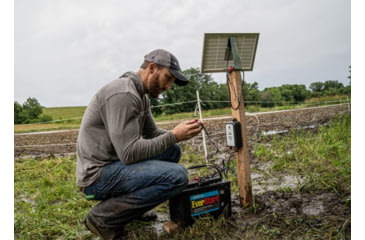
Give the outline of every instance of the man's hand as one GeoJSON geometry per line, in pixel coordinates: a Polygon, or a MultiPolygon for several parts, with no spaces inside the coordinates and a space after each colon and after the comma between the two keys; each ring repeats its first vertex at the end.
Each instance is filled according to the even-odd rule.
{"type": "Polygon", "coordinates": [[[182,122],[175,127],[172,131],[172,132],[175,136],[177,142],[187,140],[199,134],[201,131],[203,127],[202,126],[203,123],[195,119],[196,120],[191,120],[182,122]]]}

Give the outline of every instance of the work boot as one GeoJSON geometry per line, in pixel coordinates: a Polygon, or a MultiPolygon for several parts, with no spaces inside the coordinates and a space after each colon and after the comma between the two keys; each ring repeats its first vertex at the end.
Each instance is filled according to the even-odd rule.
{"type": "Polygon", "coordinates": [[[100,227],[93,218],[93,217],[88,214],[85,219],[84,222],[85,225],[87,229],[104,240],[126,240],[127,238],[127,234],[124,230],[124,227],[121,227],[117,229],[109,229],[100,227]]]}
{"type": "Polygon", "coordinates": [[[145,212],[142,216],[138,217],[137,220],[145,222],[152,221],[156,220],[158,216],[157,215],[156,211],[155,210],[152,210],[145,212]]]}

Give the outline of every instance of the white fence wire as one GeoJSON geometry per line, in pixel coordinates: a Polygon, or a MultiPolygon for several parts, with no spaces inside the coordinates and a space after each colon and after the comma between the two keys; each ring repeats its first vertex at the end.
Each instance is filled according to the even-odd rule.
{"type": "MultiPolygon", "coordinates": [[[[347,99],[331,100],[313,102],[305,103],[306,106],[323,106],[339,104],[348,104],[349,111],[351,107],[351,105],[350,107],[351,102],[348,97],[347,99]]],[[[287,102],[262,101],[244,101],[245,105],[251,105],[268,104],[272,104],[275,106],[283,106],[281,105],[290,106],[303,106],[303,104],[291,104],[287,102]]],[[[197,99],[190,101],[179,102],[168,104],[163,104],[155,106],[151,106],[150,108],[152,109],[156,108],[172,106],[181,105],[189,103],[198,103],[197,99]]],[[[29,123],[29,125],[32,124],[41,124],[56,123],[69,121],[73,120],[82,119],[83,116],[79,116],[81,117],[77,117],[65,119],[61,119],[42,122],[33,123],[29,123]]],[[[200,99],[200,103],[204,108],[204,103],[227,103],[227,107],[229,107],[229,105],[230,101],[207,100],[204,100],[200,99]]],[[[209,109],[212,110],[214,109],[209,109]]]]}

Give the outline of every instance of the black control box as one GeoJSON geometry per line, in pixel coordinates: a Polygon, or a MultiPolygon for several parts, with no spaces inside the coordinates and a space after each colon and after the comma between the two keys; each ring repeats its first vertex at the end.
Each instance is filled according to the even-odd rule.
{"type": "Polygon", "coordinates": [[[169,200],[170,219],[183,227],[186,227],[193,224],[196,218],[204,216],[212,216],[213,218],[217,218],[222,214],[227,217],[231,216],[231,200],[230,181],[224,180],[220,178],[210,178],[212,179],[207,179],[191,181],[187,187],[182,193],[169,200]]]}

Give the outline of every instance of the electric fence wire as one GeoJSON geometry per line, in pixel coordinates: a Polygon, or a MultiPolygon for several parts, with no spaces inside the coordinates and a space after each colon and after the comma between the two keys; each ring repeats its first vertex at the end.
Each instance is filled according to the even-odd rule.
{"type": "MultiPolygon", "coordinates": [[[[223,157],[220,158],[221,162],[219,165],[210,160],[210,164],[207,164],[198,166],[198,167],[202,167],[204,166],[209,168],[210,167],[215,169],[217,173],[213,173],[210,177],[211,178],[216,177],[216,174],[218,174],[220,178],[224,178],[222,177],[228,178],[229,165],[231,161],[232,156],[233,156],[234,152],[229,154],[227,163],[223,157]]],[[[242,96],[243,80],[240,94],[238,94],[239,89],[233,90],[234,96],[234,100],[237,102],[235,107],[234,104],[233,106],[231,92],[232,84],[229,78],[228,67],[230,55],[230,50],[229,52],[226,65],[226,74],[227,84],[229,88],[229,97],[230,101],[229,102],[231,106],[232,109],[236,110],[239,108],[241,101],[242,96]]],[[[208,140],[216,149],[216,151],[212,153],[207,156],[207,160],[212,157],[218,153],[221,153],[218,146],[215,143],[208,132],[203,124],[202,125],[203,129],[205,132],[207,136],[208,140]]],[[[224,101],[227,102],[229,101],[224,101]]]]}
{"type": "MultiPolygon", "coordinates": [[[[318,107],[325,106],[329,107],[337,105],[345,105],[345,104],[349,105],[352,101],[344,99],[346,100],[338,99],[340,100],[327,101],[323,101],[313,102],[312,101],[311,106],[316,106],[318,107]]],[[[246,104],[263,104],[286,105],[294,106],[297,105],[301,105],[299,104],[295,104],[282,101],[281,102],[273,101],[245,101],[246,104]]],[[[54,120],[41,122],[28,123],[27,125],[45,124],[50,123],[64,122],[72,120],[80,119],[81,121],[82,117],[82,116],[78,117],[63,119],[54,120]]],[[[167,106],[181,105],[187,103],[193,103],[198,101],[194,100],[193,101],[179,102],[175,103],[152,106],[150,106],[151,110],[153,108],[157,108],[167,106]]],[[[210,103],[210,102],[214,103],[231,103],[231,101],[206,100],[201,100],[203,107],[205,102],[206,103],[210,103]]],[[[349,110],[351,109],[349,106],[349,110]]],[[[288,110],[292,110],[294,109],[290,109],[288,110]]],[[[246,112],[246,114],[250,114],[248,113],[246,112]]],[[[256,113],[254,114],[258,114],[260,113],[256,113]]]]}
{"type": "Polygon", "coordinates": [[[153,105],[149,107],[151,108],[155,108],[169,106],[177,105],[181,105],[187,103],[193,103],[198,101],[196,100],[191,100],[193,101],[189,101],[174,103],[169,104],[157,105],[153,105]]]}
{"type": "Polygon", "coordinates": [[[187,168],[189,170],[203,168],[205,167],[209,169],[213,169],[216,171],[206,177],[209,178],[214,178],[218,176],[222,179],[224,179],[222,178],[228,179],[229,175],[228,177],[230,171],[232,172],[233,168],[230,166],[232,159],[233,155],[234,157],[235,152],[232,151],[231,153],[230,151],[228,157],[225,156],[220,158],[220,162],[215,162],[211,161],[210,163],[206,164],[198,165],[194,165],[187,168]]]}
{"type": "MultiPolygon", "coordinates": [[[[282,110],[266,112],[260,112],[251,114],[247,113],[245,114],[251,116],[256,117],[257,125],[251,127],[256,128],[256,132],[259,132],[260,125],[265,125],[265,118],[262,119],[258,117],[269,114],[282,113],[291,111],[295,111],[312,110],[318,112],[318,111],[322,112],[326,109],[336,108],[339,106],[344,106],[346,107],[349,101],[347,99],[347,102],[339,104],[328,105],[324,106],[320,106],[305,108],[298,109],[282,110]]],[[[15,140],[15,144],[14,148],[16,153],[19,149],[23,149],[34,148],[55,147],[64,145],[65,146],[69,146],[76,145],[76,143],[68,143],[42,144],[36,145],[38,144],[26,145],[17,145],[15,140]]],[[[55,133],[74,131],[79,131],[77,130],[59,130],[55,131],[43,132],[19,133],[14,134],[16,137],[26,135],[31,135],[55,133]]],[[[209,133],[210,139],[211,137],[213,142],[215,138],[220,138],[224,133],[224,131],[220,132],[216,132],[213,134],[209,133]]],[[[274,132],[278,131],[275,126],[279,126],[273,122],[272,121],[270,125],[274,132]]],[[[194,145],[199,144],[199,137],[200,136],[196,137],[196,142],[193,138],[192,143],[194,145]]],[[[225,163],[224,169],[230,161],[226,156],[226,160],[220,159],[225,163]]],[[[16,159],[25,157],[29,157],[31,155],[27,155],[22,157],[15,157],[16,159]]],[[[217,157],[216,159],[210,159],[210,162],[217,161],[217,157]]],[[[228,154],[224,150],[221,155],[228,154]]],[[[218,148],[221,149],[219,142],[217,142],[218,148]]],[[[265,131],[269,133],[272,130],[269,129],[265,131]]],[[[38,157],[42,154],[37,154],[38,157]]],[[[315,117],[311,120],[316,119],[315,117]]],[[[215,156],[210,156],[211,158],[215,156]]],[[[350,112],[350,109],[347,110],[350,112]]],[[[230,153],[234,154],[234,152],[230,153]]],[[[309,126],[310,127],[313,125],[309,126]]],[[[218,156],[221,157],[223,156],[218,156]]]]}
{"type": "Polygon", "coordinates": [[[218,144],[214,141],[212,137],[203,124],[201,124],[202,128],[206,135],[210,144],[215,147],[215,152],[208,154],[207,159],[210,163],[201,165],[195,165],[187,168],[190,169],[195,169],[204,167],[211,168],[212,168],[216,171],[207,177],[209,178],[213,178],[217,177],[218,174],[221,179],[225,178],[228,178],[228,173],[230,169],[230,165],[231,159],[233,155],[236,152],[231,152],[229,155],[228,159],[225,160],[225,156],[220,155],[220,158],[217,160],[221,163],[217,163],[213,157],[219,153],[222,153],[219,148],[218,144]]]}

